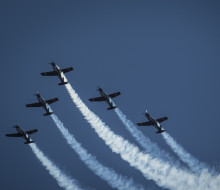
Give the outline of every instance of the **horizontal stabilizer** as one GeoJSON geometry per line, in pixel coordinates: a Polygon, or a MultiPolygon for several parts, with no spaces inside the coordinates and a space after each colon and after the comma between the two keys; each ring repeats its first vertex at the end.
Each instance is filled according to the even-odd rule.
{"type": "Polygon", "coordinates": [[[36,142],[34,141],[28,141],[23,144],[28,144],[36,142]]]}
{"type": "Polygon", "coordinates": [[[49,113],[45,113],[44,116],[52,115],[54,112],[47,112],[49,113]]]}
{"type": "Polygon", "coordinates": [[[116,106],[112,106],[112,107],[107,108],[107,110],[111,110],[116,108],[116,106]]]}
{"type": "Polygon", "coordinates": [[[57,85],[64,85],[69,83],[67,82],[62,82],[57,85]]]}
{"type": "Polygon", "coordinates": [[[160,130],[155,133],[162,133],[166,131],[167,130],[160,130]]]}

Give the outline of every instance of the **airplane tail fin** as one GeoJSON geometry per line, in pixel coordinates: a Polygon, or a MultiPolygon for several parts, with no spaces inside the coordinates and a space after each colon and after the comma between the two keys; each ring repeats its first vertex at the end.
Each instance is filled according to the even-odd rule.
{"type": "Polygon", "coordinates": [[[107,108],[107,110],[111,110],[116,108],[116,106],[112,106],[112,107],[107,108]]]}
{"type": "Polygon", "coordinates": [[[160,130],[156,132],[157,134],[165,132],[167,130],[160,130]]]}
{"type": "Polygon", "coordinates": [[[28,144],[36,142],[34,141],[28,141],[23,144],[28,144]]]}
{"type": "Polygon", "coordinates": [[[64,85],[69,83],[67,82],[62,82],[57,85],[64,85]]]}
{"type": "Polygon", "coordinates": [[[49,113],[45,113],[44,116],[52,115],[54,112],[47,112],[49,113]]]}

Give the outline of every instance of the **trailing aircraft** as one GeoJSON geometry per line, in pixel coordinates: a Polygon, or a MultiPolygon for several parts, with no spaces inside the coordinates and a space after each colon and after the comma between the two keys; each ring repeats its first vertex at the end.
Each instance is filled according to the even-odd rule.
{"type": "Polygon", "coordinates": [[[35,94],[37,97],[39,102],[30,104],[26,104],[26,107],[43,107],[46,111],[47,112],[43,115],[46,116],[53,114],[53,112],[50,112],[49,107],[48,108],[47,104],[51,104],[59,100],[58,99],[58,98],[51,99],[49,100],[45,100],[41,97],[39,93],[38,92],[35,94]]]}
{"type": "Polygon", "coordinates": [[[110,100],[110,98],[113,98],[120,95],[122,93],[118,92],[111,94],[109,94],[109,95],[104,92],[102,88],[98,87],[97,92],[98,90],[101,95],[101,97],[91,98],[90,97],[89,101],[104,101],[111,107],[107,108],[107,110],[111,110],[116,108],[110,100]]]}
{"type": "Polygon", "coordinates": [[[162,122],[168,119],[168,117],[164,117],[157,119],[156,119],[149,115],[146,109],[146,112],[144,114],[148,119],[149,121],[141,123],[137,123],[138,126],[152,126],[152,125],[157,129],[159,130],[155,133],[160,133],[165,132],[165,131],[160,124],[162,122]]]}
{"type": "Polygon", "coordinates": [[[14,126],[18,133],[12,134],[6,134],[7,137],[21,137],[25,139],[27,141],[23,144],[28,144],[33,143],[36,142],[31,140],[29,135],[30,135],[38,131],[37,129],[32,130],[28,131],[25,131],[17,125],[14,126]]]}
{"type": "Polygon", "coordinates": [[[49,63],[51,64],[54,71],[46,72],[41,73],[42,76],[57,76],[61,81],[62,82],[57,85],[63,85],[68,84],[68,82],[63,80],[65,79],[64,78],[63,73],[65,73],[73,70],[73,67],[65,68],[66,69],[61,69],[53,62],[49,63]]]}

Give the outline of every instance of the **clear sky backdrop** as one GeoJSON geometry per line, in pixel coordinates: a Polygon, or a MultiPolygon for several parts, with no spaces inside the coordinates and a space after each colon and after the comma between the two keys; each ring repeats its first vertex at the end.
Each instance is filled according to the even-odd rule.
{"type": "MultiPolygon", "coordinates": [[[[142,113],[147,109],[155,117],[169,116],[168,120],[163,123],[163,127],[187,150],[200,160],[218,168],[220,164],[219,138],[220,130],[219,116],[220,102],[220,34],[220,1],[139,1],[123,0],[112,1],[108,0],[92,1],[71,0],[61,1],[40,1],[26,0],[16,1],[0,0],[0,50],[1,72],[0,76],[1,86],[1,115],[0,146],[1,152],[0,161],[0,189],[12,190],[17,189],[31,190],[48,189],[56,190],[60,189],[56,182],[41,165],[28,146],[23,144],[24,140],[19,138],[6,138],[3,134],[16,132],[12,127],[15,123],[27,130],[36,128],[40,131],[32,136],[42,151],[64,171],[77,180],[84,186],[96,189],[111,189],[108,184],[92,173],[79,159],[66,143],[54,124],[51,118],[42,116],[44,112],[41,108],[26,108],[24,104],[36,102],[35,92],[39,91],[45,99],[57,97],[61,100],[51,105],[53,110],[78,141],[104,164],[115,169],[119,173],[133,178],[137,183],[141,184],[147,189],[160,189],[154,182],[145,180],[140,172],[130,167],[108,148],[83,118],[72,102],[64,86],[58,86],[59,80],[55,77],[42,77],[39,73],[48,71],[52,69],[48,63],[52,60],[62,68],[73,66],[74,70],[66,75],[73,87],[77,91],[84,102],[109,125],[114,132],[137,144],[119,120],[113,110],[108,112],[106,103],[90,103],[87,98],[98,97],[97,86],[101,87],[108,93],[119,91],[123,94],[113,100],[134,123],[147,121],[142,113]]],[[[141,127],[141,131],[161,147],[172,154],[172,152],[160,135],[155,134],[155,128],[141,127]]]]}

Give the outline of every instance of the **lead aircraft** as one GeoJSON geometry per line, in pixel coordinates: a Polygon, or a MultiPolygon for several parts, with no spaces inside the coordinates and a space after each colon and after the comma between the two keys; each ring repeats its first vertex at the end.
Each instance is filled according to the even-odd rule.
{"type": "Polygon", "coordinates": [[[47,112],[43,115],[46,116],[53,114],[53,112],[50,112],[49,108],[47,104],[51,104],[59,100],[58,99],[58,98],[51,99],[49,100],[45,100],[41,97],[39,93],[38,92],[34,95],[36,95],[39,102],[30,104],[26,104],[26,107],[43,107],[46,111],[47,112]]]}
{"type": "Polygon", "coordinates": [[[57,85],[63,85],[68,84],[68,82],[64,80],[63,72],[64,73],[74,70],[73,69],[73,67],[66,68],[64,69],[60,69],[54,62],[52,62],[48,64],[51,64],[54,71],[46,72],[41,73],[42,76],[57,76],[61,81],[62,82],[57,85]]]}
{"type": "Polygon", "coordinates": [[[141,123],[137,123],[138,126],[152,126],[152,125],[157,129],[159,130],[155,133],[160,133],[165,132],[165,131],[160,124],[162,122],[168,119],[168,117],[164,117],[157,119],[156,119],[149,115],[146,109],[146,112],[144,114],[148,119],[149,121],[141,123]]]}
{"type": "Polygon", "coordinates": [[[110,98],[113,98],[120,95],[122,93],[118,92],[111,94],[109,94],[109,95],[104,92],[102,88],[98,87],[97,92],[98,90],[101,95],[101,97],[91,98],[90,97],[89,101],[104,101],[108,104],[109,104],[110,107],[106,109],[108,110],[111,110],[116,108],[110,100],[110,98]]]}
{"type": "Polygon", "coordinates": [[[25,139],[27,141],[23,144],[28,144],[33,143],[36,142],[31,140],[29,135],[30,135],[38,131],[37,129],[32,130],[28,131],[25,131],[17,125],[14,126],[18,133],[12,134],[6,134],[7,137],[21,137],[25,139]]]}

